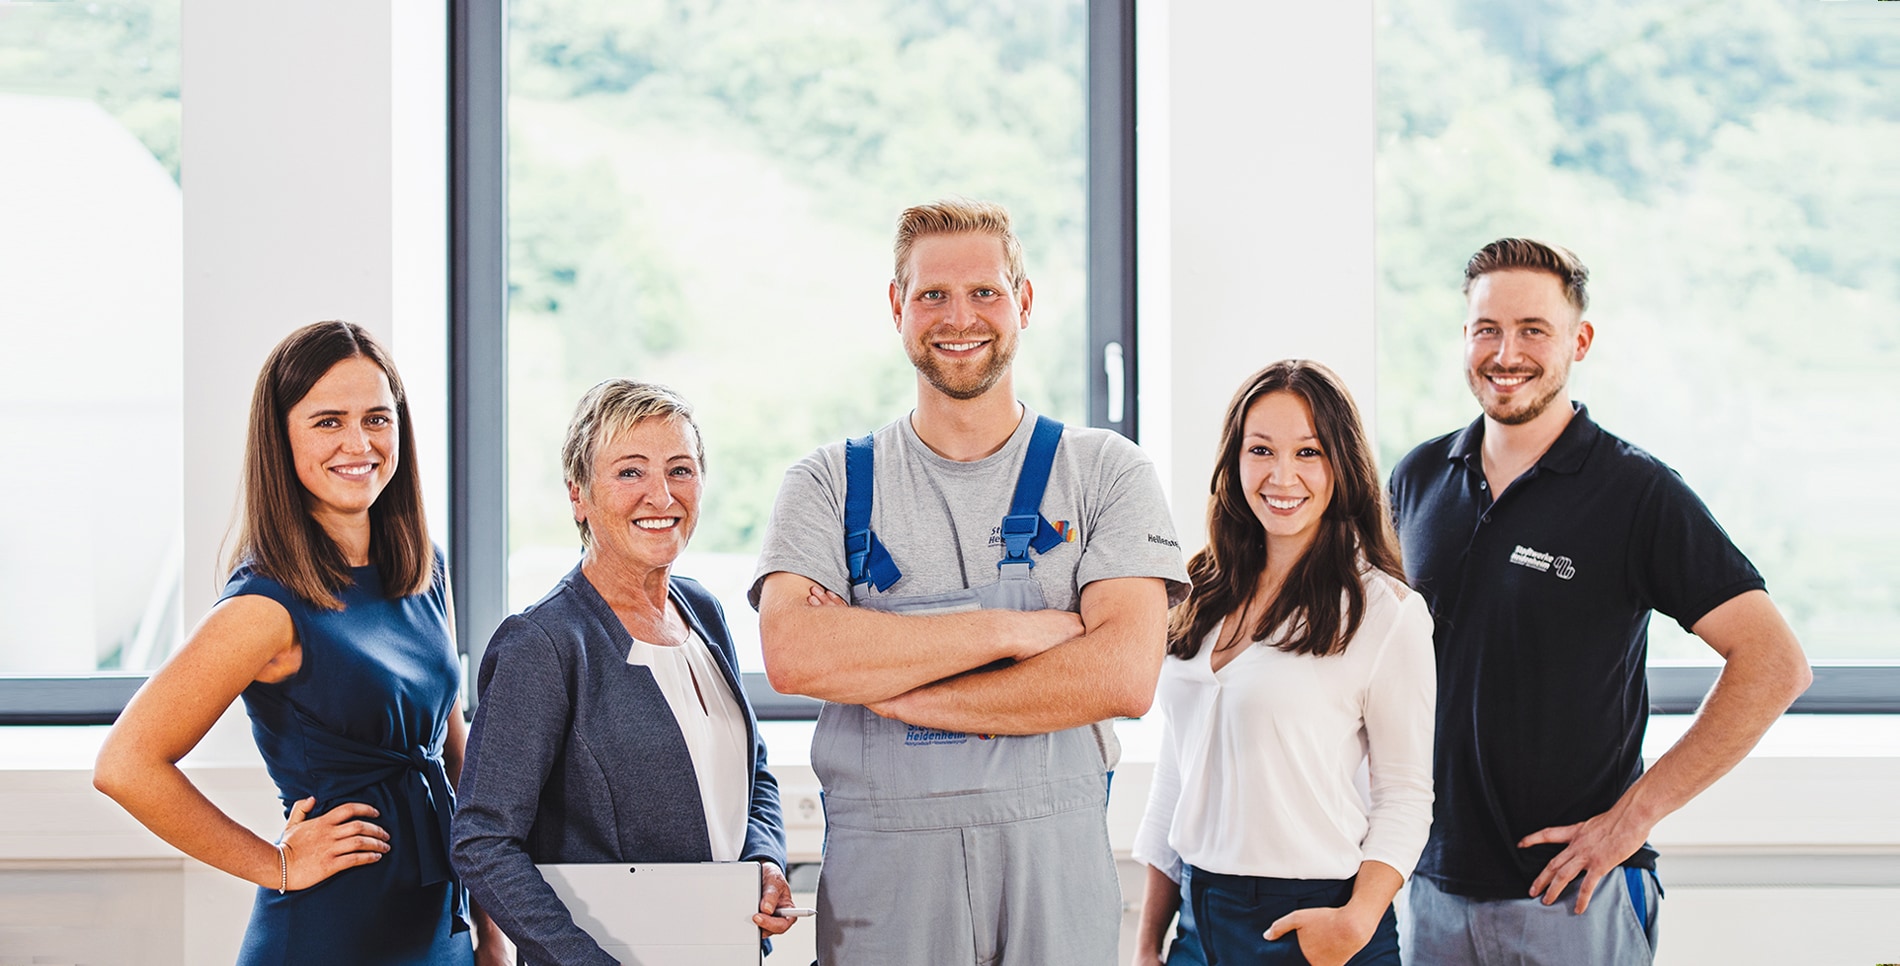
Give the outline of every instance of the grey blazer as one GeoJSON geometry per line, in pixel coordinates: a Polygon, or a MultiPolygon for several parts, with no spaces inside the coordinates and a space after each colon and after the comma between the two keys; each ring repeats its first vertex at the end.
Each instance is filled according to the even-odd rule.
{"type": "MultiPolygon", "coordinates": [[[[672,712],[648,668],[627,665],[631,637],[577,565],[543,600],[501,623],[484,656],[478,677],[480,699],[468,739],[452,828],[452,861],[475,900],[517,944],[522,964],[612,964],[616,962],[578,926],[533,865],[564,862],[692,862],[712,859],[695,769],[672,712]]],[[[717,600],[693,580],[673,576],[669,596],[698,636],[708,643],[746,718],[754,756],[750,811],[742,859],[785,863],[785,841],[775,779],[766,769],[766,751],[737,673],[730,633],[717,600]]]]}

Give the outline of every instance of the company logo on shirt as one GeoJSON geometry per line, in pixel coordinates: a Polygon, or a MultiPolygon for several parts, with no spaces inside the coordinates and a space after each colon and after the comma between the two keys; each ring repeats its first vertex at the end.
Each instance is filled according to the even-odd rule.
{"type": "Polygon", "coordinates": [[[1575,576],[1575,566],[1571,558],[1542,552],[1522,545],[1516,545],[1508,562],[1542,572],[1553,573],[1561,579],[1568,580],[1575,576]]]}
{"type": "MultiPolygon", "coordinates": [[[[1079,528],[1068,520],[1053,521],[1052,526],[1064,542],[1073,543],[1079,539],[1079,528]]],[[[991,547],[999,547],[1004,545],[1000,525],[991,528],[987,544],[991,547]]]]}
{"type": "Polygon", "coordinates": [[[965,744],[968,739],[968,734],[920,727],[915,725],[908,725],[904,744],[912,746],[920,746],[954,744],[965,744]]]}

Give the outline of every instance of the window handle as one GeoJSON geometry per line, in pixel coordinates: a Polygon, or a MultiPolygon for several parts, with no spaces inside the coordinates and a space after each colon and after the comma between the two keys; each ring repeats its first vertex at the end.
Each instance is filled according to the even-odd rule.
{"type": "Polygon", "coordinates": [[[1108,342],[1104,348],[1103,366],[1107,381],[1107,420],[1111,423],[1120,423],[1124,419],[1125,370],[1123,348],[1119,342],[1108,342]]]}

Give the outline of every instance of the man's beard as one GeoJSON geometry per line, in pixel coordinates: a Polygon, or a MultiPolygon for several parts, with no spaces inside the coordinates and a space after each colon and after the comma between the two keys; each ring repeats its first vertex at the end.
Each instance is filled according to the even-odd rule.
{"type": "Polygon", "coordinates": [[[1535,375],[1499,369],[1467,370],[1468,386],[1489,419],[1503,425],[1522,425],[1530,422],[1542,415],[1563,391],[1567,382],[1568,371],[1557,373],[1555,379],[1550,379],[1539,395],[1515,409],[1509,409],[1487,402],[1487,391],[1494,391],[1486,376],[1491,375],[1528,375],[1532,384],[1550,373],[1540,369],[1535,375]]]}
{"type": "Polygon", "coordinates": [[[988,361],[973,377],[965,377],[962,382],[954,381],[957,376],[934,355],[932,342],[958,341],[954,339],[932,339],[906,348],[913,365],[931,386],[948,397],[959,400],[967,400],[977,398],[992,389],[1010,369],[1019,341],[1011,339],[1005,343],[1003,338],[994,337],[989,340],[988,361]]]}

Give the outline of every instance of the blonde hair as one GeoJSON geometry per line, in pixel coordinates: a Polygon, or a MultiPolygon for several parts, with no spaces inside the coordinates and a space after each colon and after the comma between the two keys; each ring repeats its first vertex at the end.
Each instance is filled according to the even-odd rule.
{"type": "Polygon", "coordinates": [[[910,277],[909,257],[917,238],[935,235],[977,233],[993,235],[1002,243],[1006,266],[1012,290],[1019,297],[1027,280],[1021,243],[1012,230],[1008,210],[999,204],[961,199],[950,199],[908,208],[900,216],[894,246],[894,279],[900,294],[907,294],[910,277]]]}
{"type": "MultiPolygon", "coordinates": [[[[703,437],[694,418],[691,405],[674,390],[662,385],[623,379],[610,379],[594,386],[582,396],[570,422],[561,451],[564,482],[586,492],[590,488],[596,453],[602,443],[647,419],[678,420],[692,430],[701,474],[705,472],[705,453],[703,437]]],[[[591,533],[586,520],[576,520],[583,547],[591,543],[591,533]]]]}

